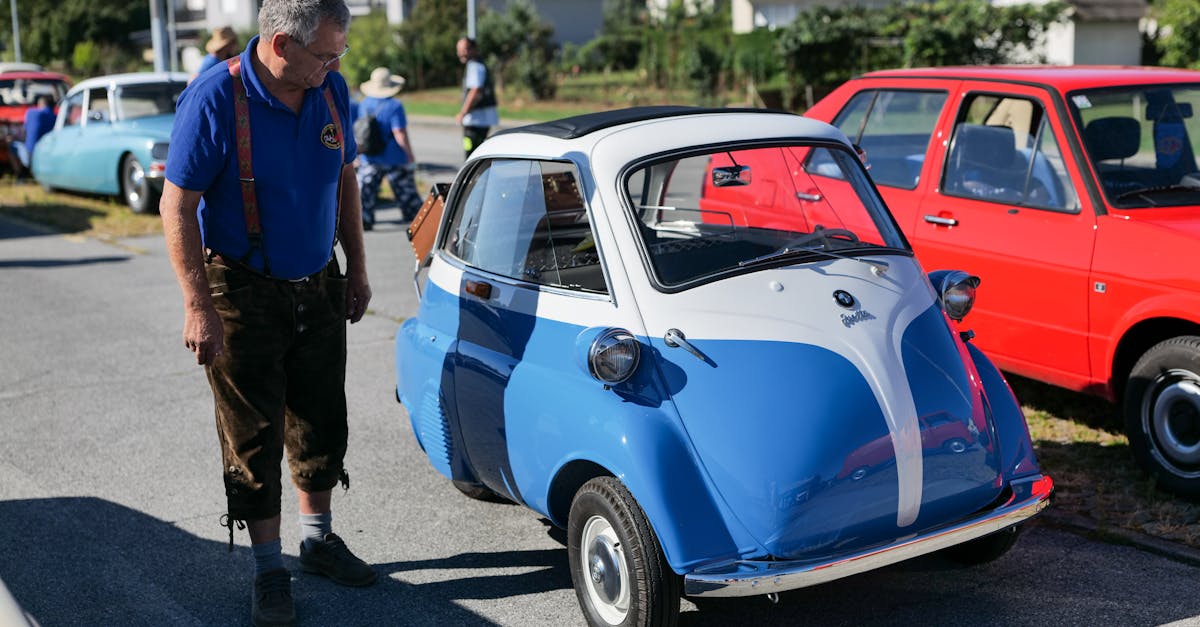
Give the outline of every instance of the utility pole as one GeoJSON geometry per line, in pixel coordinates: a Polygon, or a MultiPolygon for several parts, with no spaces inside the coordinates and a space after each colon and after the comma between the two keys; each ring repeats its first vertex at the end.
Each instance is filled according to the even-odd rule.
{"type": "Polygon", "coordinates": [[[17,0],[10,0],[12,21],[13,41],[15,56],[15,62],[22,62],[22,55],[19,32],[19,28],[17,4],[17,0]]]}
{"type": "Polygon", "coordinates": [[[475,0],[467,0],[467,36],[472,39],[475,39],[476,35],[476,28],[475,24],[476,20],[476,5],[475,0]]]}
{"type": "Polygon", "coordinates": [[[166,28],[163,16],[163,0],[149,0],[150,4],[151,26],[151,36],[154,55],[154,68],[156,72],[166,72],[170,67],[168,52],[169,41],[166,35],[166,28]]]}

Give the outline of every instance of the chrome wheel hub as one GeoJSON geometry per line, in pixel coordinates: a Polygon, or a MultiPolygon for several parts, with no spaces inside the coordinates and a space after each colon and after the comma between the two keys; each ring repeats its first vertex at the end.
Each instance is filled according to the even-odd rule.
{"type": "Polygon", "coordinates": [[[584,525],[580,546],[580,566],[589,600],[599,615],[606,623],[614,625],[622,623],[628,614],[630,597],[630,573],[623,548],[611,524],[602,516],[593,516],[584,525]]]}
{"type": "Polygon", "coordinates": [[[1153,404],[1143,410],[1143,425],[1155,444],[1155,453],[1163,456],[1166,463],[1182,474],[1200,477],[1200,381],[1194,373],[1178,370],[1172,370],[1165,373],[1154,382],[1154,392],[1147,402],[1153,404]]]}

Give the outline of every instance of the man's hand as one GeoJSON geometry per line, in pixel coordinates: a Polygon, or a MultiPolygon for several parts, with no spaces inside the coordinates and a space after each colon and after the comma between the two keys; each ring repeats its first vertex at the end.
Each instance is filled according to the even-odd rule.
{"type": "Polygon", "coordinates": [[[358,322],[366,313],[372,294],[364,268],[363,270],[351,270],[347,275],[346,307],[347,318],[352,324],[358,322]]]}
{"type": "Polygon", "coordinates": [[[196,354],[197,364],[206,365],[214,363],[215,359],[222,354],[224,345],[224,332],[221,320],[215,309],[210,305],[206,307],[190,307],[186,308],[183,335],[184,345],[196,354]]]}

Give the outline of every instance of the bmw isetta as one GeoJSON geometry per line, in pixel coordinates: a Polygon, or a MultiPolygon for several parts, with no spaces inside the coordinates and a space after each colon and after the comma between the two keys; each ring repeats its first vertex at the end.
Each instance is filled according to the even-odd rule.
{"type": "Polygon", "coordinates": [[[967,564],[994,560],[1013,546],[1022,523],[1049,505],[1053,483],[1038,466],[1022,411],[1001,374],[973,344],[964,322],[980,280],[963,271],[924,272],[872,184],[861,154],[833,126],[786,113],[681,107],[646,107],[597,113],[507,130],[487,139],[409,231],[415,245],[419,314],[403,322],[396,337],[397,393],[430,464],[470,497],[512,500],[567,528],[570,573],[585,617],[593,625],[674,624],[681,598],[765,595],[822,583],[938,550],[967,564]]]}

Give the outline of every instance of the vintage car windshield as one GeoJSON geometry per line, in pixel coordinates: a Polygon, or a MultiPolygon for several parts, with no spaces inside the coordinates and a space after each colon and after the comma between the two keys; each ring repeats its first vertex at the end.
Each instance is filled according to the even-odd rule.
{"type": "Polygon", "coordinates": [[[118,99],[121,109],[121,119],[128,120],[166,114],[171,114],[175,112],[178,99],[186,84],[181,82],[136,84],[121,86],[118,92],[118,99]]]}
{"type": "Polygon", "coordinates": [[[787,263],[808,263],[844,257],[855,257],[909,249],[852,151],[841,147],[794,144],[763,147],[747,147],[659,159],[632,169],[625,182],[630,207],[640,225],[644,245],[660,285],[679,286],[717,276],[775,265],[785,258],[787,263]]]}
{"type": "Polygon", "coordinates": [[[0,105],[9,106],[22,106],[35,104],[38,97],[44,95],[50,97],[53,102],[57,102],[65,93],[67,89],[66,83],[59,79],[44,79],[0,79],[0,105]]]}
{"type": "Polygon", "coordinates": [[[1128,208],[1191,205],[1200,204],[1200,173],[1197,161],[1200,121],[1194,114],[1200,109],[1200,85],[1156,85],[1142,87],[1080,91],[1070,94],[1068,102],[1083,134],[1086,155],[1099,178],[1104,193],[1111,205],[1128,208]]]}

